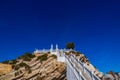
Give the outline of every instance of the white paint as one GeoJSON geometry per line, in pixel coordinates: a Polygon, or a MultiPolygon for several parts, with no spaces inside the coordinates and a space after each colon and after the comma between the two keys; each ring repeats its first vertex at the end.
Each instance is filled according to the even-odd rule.
{"type": "Polygon", "coordinates": [[[52,43],[50,49],[45,49],[41,50],[35,49],[34,53],[44,53],[51,52],[49,53],[53,54],[57,56],[57,61],[60,62],[65,62],[65,58],[63,54],[65,54],[63,53],[70,50],[66,50],[65,52],[65,49],[59,49],[57,43],[56,46],[55,50],[53,45],[52,43]]]}

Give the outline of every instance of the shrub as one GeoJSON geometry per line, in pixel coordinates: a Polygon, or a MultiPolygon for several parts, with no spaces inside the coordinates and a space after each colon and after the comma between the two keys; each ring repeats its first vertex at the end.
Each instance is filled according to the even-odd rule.
{"type": "Polygon", "coordinates": [[[16,64],[17,62],[17,60],[12,60],[8,63],[12,64],[16,64]]]}
{"type": "Polygon", "coordinates": [[[30,66],[29,65],[25,65],[25,69],[28,70],[30,69],[30,66]]]}
{"type": "Polygon", "coordinates": [[[32,54],[27,52],[26,54],[25,52],[25,56],[28,56],[30,58],[34,58],[36,56],[32,54]]]}
{"type": "Polygon", "coordinates": [[[82,53],[79,52],[75,52],[75,55],[78,56],[82,53]]]}
{"type": "Polygon", "coordinates": [[[9,60],[6,60],[1,63],[8,64],[9,62],[9,60]]]}
{"type": "Polygon", "coordinates": [[[15,67],[15,65],[12,65],[12,69],[16,68],[15,67]]]}
{"type": "Polygon", "coordinates": [[[66,49],[74,49],[75,46],[73,42],[70,42],[66,44],[66,49]]]}
{"type": "Polygon", "coordinates": [[[32,70],[30,68],[28,71],[28,74],[32,73],[32,70]]]}
{"type": "Polygon", "coordinates": [[[43,80],[39,75],[35,80],[43,80]]]}
{"type": "Polygon", "coordinates": [[[65,52],[66,55],[69,55],[69,53],[65,52]]]}
{"type": "Polygon", "coordinates": [[[50,55],[52,56],[50,57],[57,58],[57,56],[53,54],[54,55],[50,55]]]}
{"type": "Polygon", "coordinates": [[[46,54],[44,54],[40,56],[36,59],[42,61],[43,61],[47,60],[47,56],[49,55],[46,54]]]}
{"type": "Polygon", "coordinates": [[[30,60],[36,56],[28,52],[25,53],[25,54],[17,58],[19,59],[23,59],[25,61],[32,61],[30,60]]]}
{"type": "Polygon", "coordinates": [[[19,64],[20,67],[24,67],[28,64],[22,62],[22,63],[19,64]]]}
{"type": "Polygon", "coordinates": [[[20,68],[19,65],[16,65],[14,68],[14,70],[18,70],[20,68]]]}
{"type": "Polygon", "coordinates": [[[23,73],[20,69],[20,74],[22,74],[23,73]]]}
{"type": "Polygon", "coordinates": [[[80,52],[72,51],[68,52],[74,54],[77,56],[78,56],[82,53],[80,52]]]}
{"type": "Polygon", "coordinates": [[[26,58],[25,56],[23,60],[26,61],[31,61],[31,58],[26,56],[26,58]]]}
{"type": "Polygon", "coordinates": [[[15,72],[15,76],[18,76],[19,74],[19,72],[15,72]]]}

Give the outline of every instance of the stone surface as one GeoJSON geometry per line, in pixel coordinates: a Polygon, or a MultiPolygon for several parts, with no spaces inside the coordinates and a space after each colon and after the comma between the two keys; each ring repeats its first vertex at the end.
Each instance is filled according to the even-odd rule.
{"type": "Polygon", "coordinates": [[[12,69],[12,66],[8,64],[4,64],[0,63],[0,75],[9,73],[12,69]]]}

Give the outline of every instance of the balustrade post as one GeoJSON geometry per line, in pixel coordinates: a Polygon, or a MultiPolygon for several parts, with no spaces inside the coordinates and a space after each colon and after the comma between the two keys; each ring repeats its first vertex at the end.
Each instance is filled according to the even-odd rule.
{"type": "Polygon", "coordinates": [[[85,64],[83,64],[83,71],[85,74],[85,64]]]}
{"type": "Polygon", "coordinates": [[[92,80],[94,80],[94,74],[93,76],[94,72],[93,70],[92,73],[92,80]]]}
{"type": "Polygon", "coordinates": [[[79,80],[82,80],[81,76],[81,72],[79,72],[79,80]]]}
{"type": "Polygon", "coordinates": [[[74,70],[74,74],[75,72],[75,64],[73,64],[74,68],[73,66],[74,70]]]}
{"type": "Polygon", "coordinates": [[[79,58],[77,58],[78,63],[79,62],[79,58]]]}

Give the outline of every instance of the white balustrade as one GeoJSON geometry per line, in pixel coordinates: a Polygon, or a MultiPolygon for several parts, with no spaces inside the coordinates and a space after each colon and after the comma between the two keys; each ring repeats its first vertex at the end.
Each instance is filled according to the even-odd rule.
{"type": "MultiPolygon", "coordinates": [[[[84,63],[81,62],[79,59],[76,58],[75,55],[72,54],[70,54],[70,56],[69,57],[67,55],[64,54],[65,58],[66,58],[66,63],[67,63],[67,66],[70,66],[66,68],[71,68],[69,70],[71,69],[72,72],[71,73],[68,73],[68,71],[67,71],[67,75],[72,73],[72,75],[67,76],[67,80],[71,80],[71,79],[68,79],[71,76],[73,77],[73,76],[77,78],[74,78],[73,80],[76,80],[77,79],[77,80],[88,80],[89,79],[89,80],[100,80],[98,77],[93,74],[93,71],[91,71],[85,67],[86,67],[84,63]],[[73,74],[74,73],[74,74],[73,74]],[[86,75],[86,76],[85,76],[86,75]]],[[[67,69],[68,70],[68,69],[67,69]]]]}

